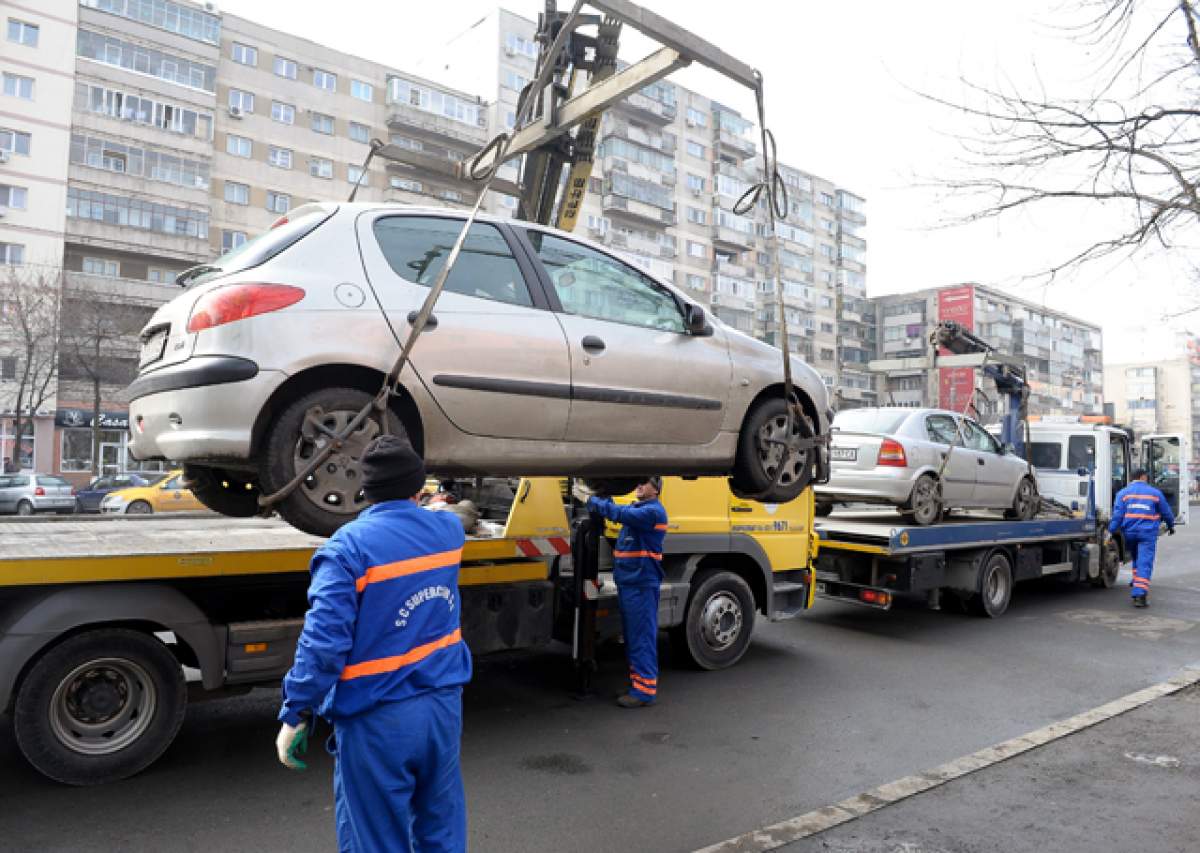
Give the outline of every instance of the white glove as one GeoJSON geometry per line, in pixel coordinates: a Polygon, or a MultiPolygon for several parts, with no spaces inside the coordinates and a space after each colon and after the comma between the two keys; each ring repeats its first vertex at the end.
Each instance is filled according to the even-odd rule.
{"type": "Polygon", "coordinates": [[[297,726],[292,726],[286,723],[283,724],[276,739],[277,754],[280,762],[286,767],[293,770],[306,770],[307,764],[296,756],[307,752],[308,731],[308,722],[302,722],[297,726]]]}
{"type": "Polygon", "coordinates": [[[586,486],[582,481],[576,480],[573,485],[572,490],[573,497],[581,503],[586,504],[590,498],[594,495],[593,491],[586,486]]]}

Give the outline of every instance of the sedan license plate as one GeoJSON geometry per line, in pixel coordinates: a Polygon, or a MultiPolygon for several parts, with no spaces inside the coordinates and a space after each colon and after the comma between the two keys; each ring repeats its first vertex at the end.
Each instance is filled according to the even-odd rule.
{"type": "Polygon", "coordinates": [[[153,333],[142,345],[139,358],[139,367],[143,367],[162,358],[167,344],[169,330],[165,329],[153,333]]]}
{"type": "Polygon", "coordinates": [[[831,453],[831,459],[834,461],[847,461],[852,462],[857,461],[857,448],[851,447],[841,447],[833,446],[831,453]]]}

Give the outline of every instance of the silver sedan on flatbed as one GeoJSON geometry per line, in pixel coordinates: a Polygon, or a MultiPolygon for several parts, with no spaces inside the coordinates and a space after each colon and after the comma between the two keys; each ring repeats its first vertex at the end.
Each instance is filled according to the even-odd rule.
{"type": "Polygon", "coordinates": [[[885,407],[844,410],[835,416],[832,429],[831,476],[827,484],[815,487],[818,514],[828,514],[838,503],[868,503],[894,505],[913,522],[924,525],[935,523],[950,509],[1004,510],[1006,517],[1023,520],[1031,519],[1038,512],[1039,498],[1035,476],[1029,464],[1000,443],[972,419],[946,410],[885,407]]]}

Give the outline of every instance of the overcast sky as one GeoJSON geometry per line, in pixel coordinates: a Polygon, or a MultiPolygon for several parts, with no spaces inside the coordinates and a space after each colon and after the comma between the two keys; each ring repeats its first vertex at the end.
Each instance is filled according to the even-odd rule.
{"type": "MultiPolygon", "coordinates": [[[[1105,326],[1106,360],[1161,356],[1132,326],[1156,323],[1179,307],[1179,291],[1192,287],[1182,252],[1131,262],[1098,262],[1046,288],[1026,278],[1084,245],[1090,230],[1104,224],[1104,211],[1068,209],[963,227],[937,228],[955,205],[922,186],[951,169],[962,152],[957,138],[969,130],[960,114],[922,101],[912,91],[931,92],[959,102],[965,97],[960,77],[988,84],[1039,80],[1051,94],[1085,95],[1092,66],[1053,26],[1062,20],[1046,0],[946,0],[837,2],[805,0],[642,0],[642,4],[704,37],[764,72],[767,122],[777,137],[782,161],[831,180],[867,199],[868,289],[874,295],[968,281],[994,285],[1105,326]]],[[[306,0],[221,0],[219,8],[398,68],[417,70],[422,56],[460,33],[497,5],[495,0],[445,0],[439,3],[306,0]]],[[[753,115],[753,96],[705,69],[686,69],[671,78],[753,115]]],[[[533,20],[542,0],[510,0],[500,5],[533,20]]],[[[636,59],[647,44],[623,37],[623,59],[636,59]]],[[[1188,318],[1200,330],[1200,313],[1188,318]]]]}

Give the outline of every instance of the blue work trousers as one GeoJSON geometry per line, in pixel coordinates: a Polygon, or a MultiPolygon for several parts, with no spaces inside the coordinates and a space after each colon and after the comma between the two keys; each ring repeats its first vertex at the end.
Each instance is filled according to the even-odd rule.
{"type": "Polygon", "coordinates": [[[466,803],[460,768],[462,720],[461,688],[455,687],[423,693],[404,700],[382,704],[362,714],[336,722],[332,751],[336,758],[334,777],[336,830],[340,853],[461,853],[466,850],[466,803]]]}
{"type": "Polygon", "coordinates": [[[657,691],[658,662],[657,651],[660,586],[636,586],[618,585],[618,594],[626,649],[630,672],[631,694],[644,702],[650,703],[656,699],[657,691]]]}
{"type": "Polygon", "coordinates": [[[1131,535],[1127,533],[1125,537],[1126,550],[1132,561],[1133,576],[1131,596],[1135,598],[1143,597],[1148,594],[1154,566],[1158,537],[1154,535],[1147,537],[1131,535]]]}

